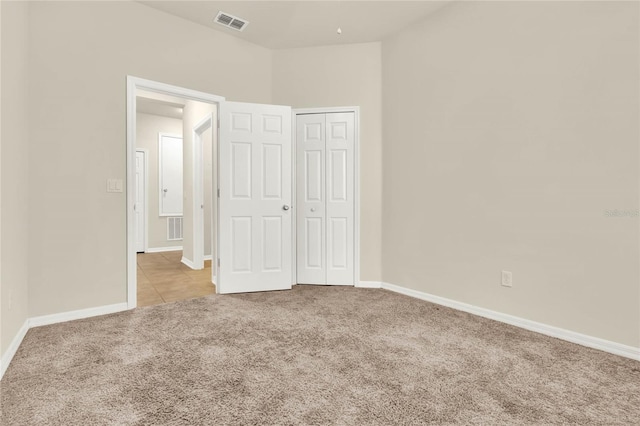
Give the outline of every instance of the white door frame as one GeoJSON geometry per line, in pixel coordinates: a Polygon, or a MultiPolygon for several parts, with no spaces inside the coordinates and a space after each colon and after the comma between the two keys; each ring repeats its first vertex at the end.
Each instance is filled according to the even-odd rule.
{"type": "Polygon", "coordinates": [[[136,152],[142,152],[144,155],[144,219],[144,251],[146,252],[149,246],[148,243],[148,203],[149,195],[148,197],[149,177],[149,150],[145,148],[136,148],[136,152]]]}
{"type": "Polygon", "coordinates": [[[127,129],[126,144],[126,217],[127,249],[127,304],[129,309],[135,308],[137,304],[137,271],[136,252],[135,217],[134,207],[135,201],[135,169],[136,135],[136,90],[145,90],[202,102],[216,104],[225,101],[225,97],[167,84],[132,76],[127,76],[126,83],[126,90],[127,118],[126,125],[127,129]]]}
{"type": "MultiPolygon", "coordinates": [[[[203,183],[204,179],[204,145],[202,139],[202,134],[211,127],[213,132],[213,113],[209,113],[194,126],[192,130],[193,134],[193,187],[194,191],[193,204],[193,241],[194,245],[193,250],[194,256],[193,263],[194,269],[204,269],[204,199],[204,187],[203,183]]],[[[217,173],[213,174],[212,188],[217,188],[217,173]]],[[[212,211],[216,206],[215,199],[212,192],[212,211]]],[[[212,274],[215,275],[214,269],[212,265],[212,274]]],[[[213,241],[213,232],[210,237],[213,241]]]]}
{"type": "MultiPolygon", "coordinates": [[[[293,167],[292,171],[293,175],[293,206],[297,206],[297,201],[296,197],[297,185],[296,178],[297,174],[296,165],[296,154],[297,144],[295,139],[296,131],[296,116],[307,114],[342,113],[353,112],[355,120],[354,159],[355,163],[354,170],[354,275],[354,286],[360,285],[360,108],[357,106],[349,107],[330,107],[292,109],[292,127],[293,147],[292,155],[293,167]]],[[[292,274],[292,284],[297,284],[297,227],[294,225],[293,230],[292,259],[293,257],[292,274]]],[[[297,224],[297,209],[293,209],[293,215],[292,220],[297,224]]]]}

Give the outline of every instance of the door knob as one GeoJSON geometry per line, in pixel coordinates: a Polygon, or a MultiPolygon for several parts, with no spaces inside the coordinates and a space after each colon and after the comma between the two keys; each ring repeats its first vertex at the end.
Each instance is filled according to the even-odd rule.
{"type": "Polygon", "coordinates": [[[284,211],[289,210],[290,207],[288,205],[284,205],[283,208],[284,211]]]}
{"type": "Polygon", "coordinates": [[[311,212],[315,212],[317,210],[315,208],[311,208],[310,210],[311,212]]]}

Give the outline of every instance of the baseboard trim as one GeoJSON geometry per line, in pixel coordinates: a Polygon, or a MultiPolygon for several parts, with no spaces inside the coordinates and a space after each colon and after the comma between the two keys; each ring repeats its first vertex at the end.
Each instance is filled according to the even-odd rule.
{"type": "Polygon", "coordinates": [[[583,334],[537,322],[487,309],[407,288],[384,282],[380,285],[384,289],[426,301],[508,324],[573,343],[640,361],[640,348],[630,346],[583,334]]]}
{"type": "Polygon", "coordinates": [[[109,314],[124,311],[129,309],[127,303],[119,303],[117,304],[107,305],[103,306],[60,313],[34,317],[28,318],[12,341],[8,349],[2,356],[0,360],[0,381],[29,329],[41,326],[81,319],[109,314]]]}
{"type": "Polygon", "coordinates": [[[212,255],[205,255],[203,258],[203,260],[212,260],[212,255]]]}
{"type": "Polygon", "coordinates": [[[184,257],[181,258],[181,263],[182,263],[190,268],[195,270],[195,268],[194,263],[190,260],[184,257]]]}
{"type": "Polygon", "coordinates": [[[120,303],[116,304],[108,305],[98,307],[71,311],[29,318],[29,326],[30,328],[53,324],[103,315],[124,311],[129,309],[127,303],[120,303]]]}
{"type": "Polygon", "coordinates": [[[144,253],[156,253],[174,251],[181,251],[183,250],[183,246],[175,246],[171,247],[167,247],[147,248],[144,253]]]}
{"type": "Polygon", "coordinates": [[[27,333],[29,329],[29,319],[26,319],[22,326],[18,332],[5,352],[0,359],[0,380],[1,380],[9,365],[16,353],[19,347],[27,333]]]}
{"type": "Polygon", "coordinates": [[[382,282],[376,281],[360,281],[354,285],[356,286],[354,287],[361,288],[382,288],[382,282]]]}

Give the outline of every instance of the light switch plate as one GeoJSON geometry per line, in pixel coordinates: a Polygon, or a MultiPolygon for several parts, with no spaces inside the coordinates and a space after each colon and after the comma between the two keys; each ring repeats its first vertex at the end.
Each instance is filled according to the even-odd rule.
{"type": "Polygon", "coordinates": [[[107,192],[114,193],[122,193],[123,191],[123,183],[122,179],[107,179],[107,192]]]}
{"type": "Polygon", "coordinates": [[[501,285],[507,287],[512,287],[513,281],[513,279],[512,272],[503,270],[502,272],[501,270],[501,285]]]}

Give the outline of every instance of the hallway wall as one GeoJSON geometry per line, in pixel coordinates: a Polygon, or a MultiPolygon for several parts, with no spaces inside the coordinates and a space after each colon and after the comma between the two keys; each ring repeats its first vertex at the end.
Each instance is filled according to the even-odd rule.
{"type": "Polygon", "coordinates": [[[172,134],[181,136],[183,127],[182,120],[153,114],[137,113],[136,129],[137,133],[137,148],[144,148],[148,150],[149,156],[147,160],[148,168],[148,209],[146,213],[148,232],[148,249],[181,246],[183,241],[167,240],[167,218],[159,216],[159,143],[158,138],[160,133],[172,134]]]}

